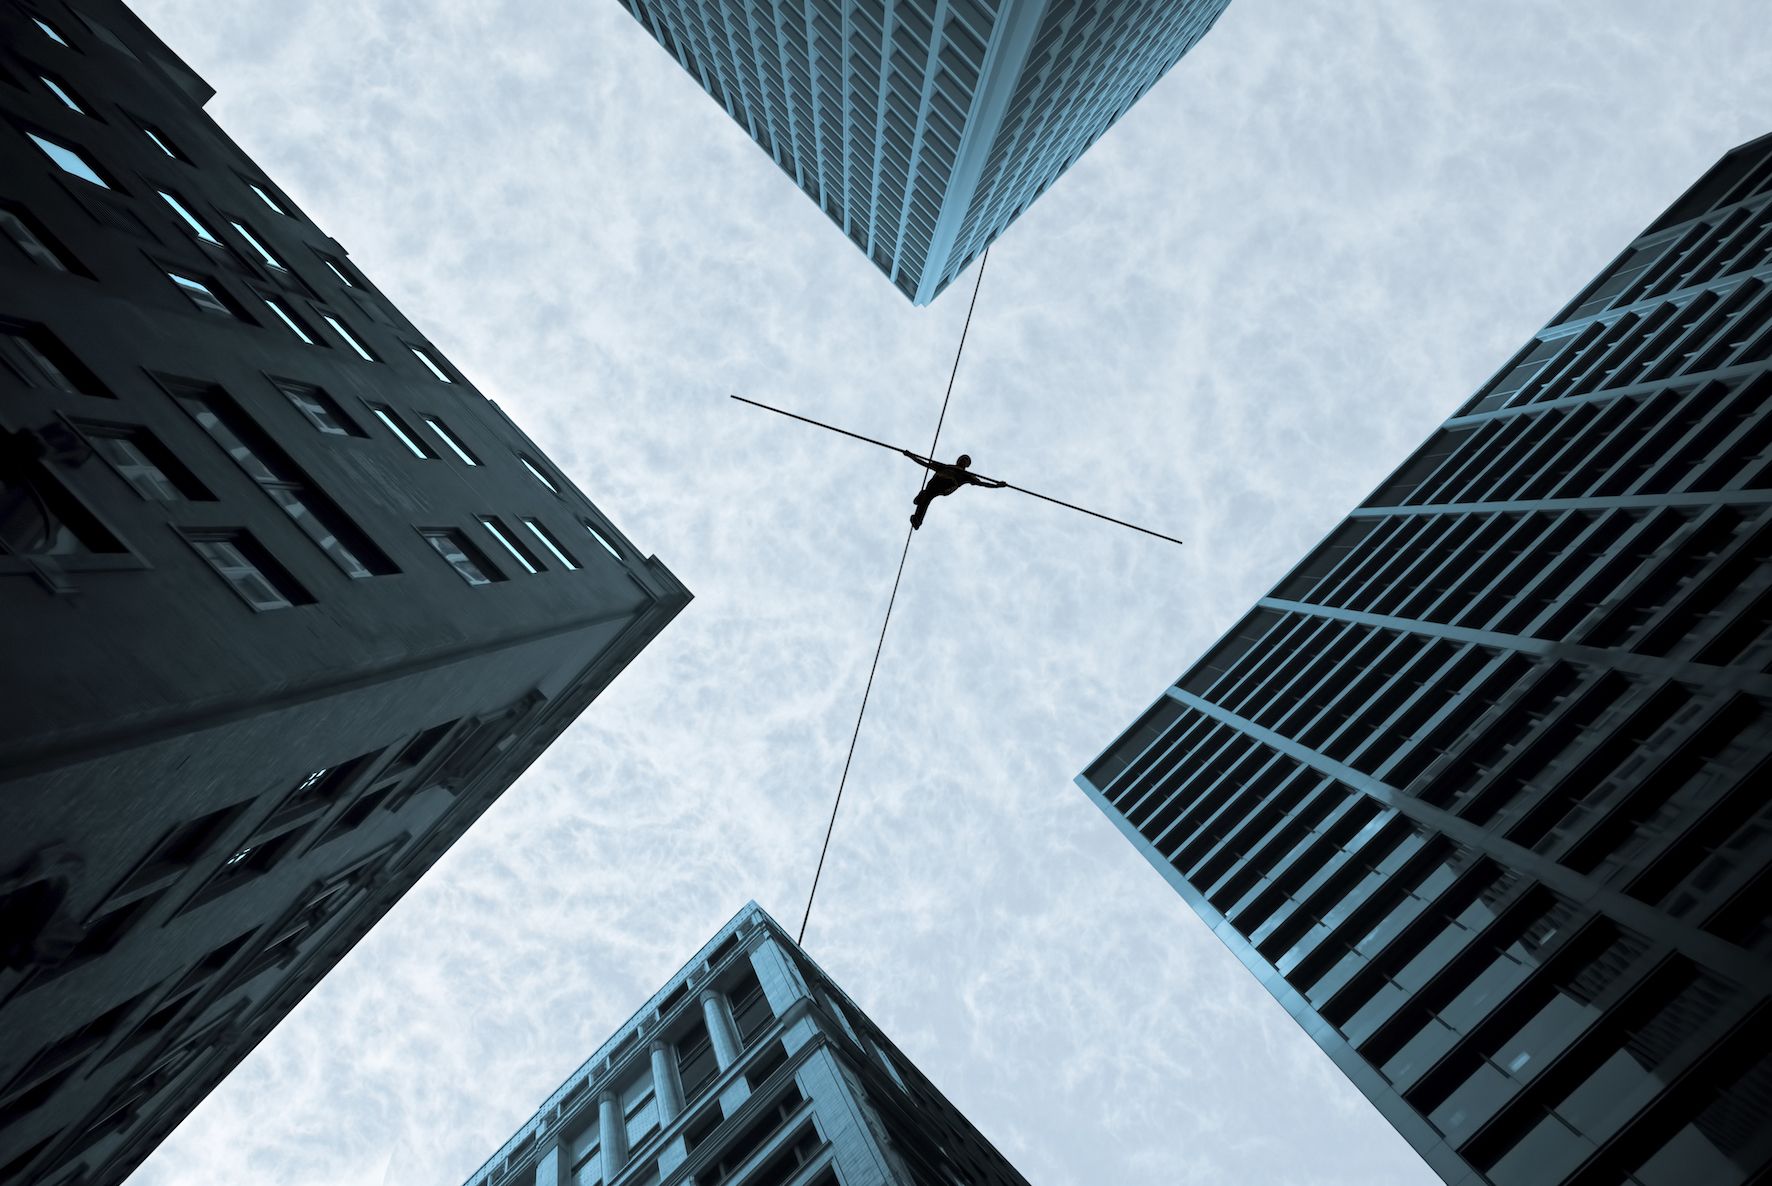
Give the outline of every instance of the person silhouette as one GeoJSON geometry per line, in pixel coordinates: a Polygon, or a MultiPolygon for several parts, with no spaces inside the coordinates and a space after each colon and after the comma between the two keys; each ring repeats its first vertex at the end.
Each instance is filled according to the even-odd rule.
{"type": "Polygon", "coordinates": [[[923,457],[905,448],[902,454],[930,471],[930,475],[914,500],[915,509],[910,519],[913,530],[920,529],[930,503],[934,498],[948,495],[968,484],[993,489],[1005,488],[1008,483],[990,479],[971,473],[969,469],[971,460],[968,454],[960,454],[954,463],[944,463],[923,457]]]}

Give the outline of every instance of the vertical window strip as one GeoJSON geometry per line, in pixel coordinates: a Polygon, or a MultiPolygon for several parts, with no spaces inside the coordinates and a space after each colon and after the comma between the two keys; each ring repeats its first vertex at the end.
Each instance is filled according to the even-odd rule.
{"type": "Polygon", "coordinates": [[[165,201],[180,217],[200,240],[212,244],[221,245],[221,240],[177,198],[162,189],[159,194],[165,201]]]}
{"type": "Polygon", "coordinates": [[[230,224],[236,231],[255,251],[265,266],[281,271],[287,271],[286,267],[242,222],[230,220],[230,224]]]}
{"type": "Polygon", "coordinates": [[[425,415],[424,421],[444,444],[462,461],[469,466],[479,466],[479,461],[438,419],[425,415]]]}
{"type": "Polygon", "coordinates": [[[379,361],[337,318],[330,314],[322,313],[323,318],[333,329],[352,349],[363,360],[372,362],[379,361]]]}
{"type": "Polygon", "coordinates": [[[556,559],[562,567],[570,571],[578,570],[580,566],[573,557],[569,555],[548,530],[535,519],[526,517],[522,520],[530,532],[556,559]]]}
{"type": "Polygon", "coordinates": [[[426,448],[407,430],[405,426],[390,409],[379,405],[371,405],[372,412],[397,439],[401,441],[413,455],[422,459],[435,459],[435,454],[426,448]]]}
{"type": "Polygon", "coordinates": [[[278,301],[272,298],[260,296],[264,303],[293,334],[305,344],[314,345],[314,340],[311,336],[278,301]]]}
{"type": "Polygon", "coordinates": [[[530,574],[535,574],[542,570],[506,533],[497,519],[483,516],[478,519],[485,530],[496,539],[511,556],[530,574]]]}
{"type": "Polygon", "coordinates": [[[426,351],[416,346],[408,347],[422,364],[440,381],[446,383],[453,383],[452,379],[426,351]]]}
{"type": "Polygon", "coordinates": [[[49,159],[65,172],[106,189],[113,188],[78,151],[35,133],[26,134],[49,159]]]}

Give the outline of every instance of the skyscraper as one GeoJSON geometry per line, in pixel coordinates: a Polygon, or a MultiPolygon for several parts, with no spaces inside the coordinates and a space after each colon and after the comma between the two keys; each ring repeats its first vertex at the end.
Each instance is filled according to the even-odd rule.
{"type": "Polygon", "coordinates": [[[1772,135],[1732,151],[1643,233],[1077,779],[1082,788],[1448,1183],[1730,1185],[1764,1172],[1772,1155],[1772,725],[1772,135]]]}
{"type": "Polygon", "coordinates": [[[748,904],[569,1078],[467,1182],[467,1186],[714,1186],[730,1181],[756,1186],[1025,1186],[1025,1180],[755,902],[748,904]]]}
{"type": "Polygon", "coordinates": [[[211,90],[118,2],[0,6],[0,462],[0,1183],[118,1183],[686,604],[688,593],[657,560],[646,559],[203,112],[211,90]]]}
{"type": "Polygon", "coordinates": [[[807,4],[782,0],[621,0],[638,21],[909,299],[920,306],[931,301],[1208,31],[1230,0],[820,0],[807,4]]]}

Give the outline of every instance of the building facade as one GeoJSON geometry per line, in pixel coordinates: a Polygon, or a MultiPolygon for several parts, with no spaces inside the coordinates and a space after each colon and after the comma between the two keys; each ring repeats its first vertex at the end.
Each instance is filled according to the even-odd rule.
{"type": "Polygon", "coordinates": [[[211,90],[119,2],[0,4],[0,792],[0,1183],[118,1183],[688,601],[682,584],[632,546],[510,419],[483,397],[203,111],[211,90]]]}
{"type": "Polygon", "coordinates": [[[467,1180],[466,1186],[899,1186],[1025,1186],[1025,1180],[754,901],[739,912],[685,967],[563,1084],[500,1150],[467,1180]]]}
{"type": "Polygon", "coordinates": [[[1772,803],[1772,135],[1731,152],[1636,240],[1081,776],[1078,783],[1447,1183],[1731,1186],[1765,1174],[1772,1155],[1772,803]]]}
{"type": "Polygon", "coordinates": [[[928,304],[1206,34],[1230,0],[760,0],[621,0],[630,13],[914,304],[928,304]]]}

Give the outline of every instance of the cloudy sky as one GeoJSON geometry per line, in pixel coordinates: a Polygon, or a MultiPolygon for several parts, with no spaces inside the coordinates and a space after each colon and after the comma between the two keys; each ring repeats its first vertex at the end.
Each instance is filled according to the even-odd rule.
{"type": "MultiPolygon", "coordinates": [[[[1009,231],[993,251],[942,442],[985,471],[1184,536],[1180,549],[1006,493],[965,492],[936,506],[915,542],[809,935],[809,950],[1035,1184],[1121,1186],[1227,1183],[1426,1186],[1433,1176],[1072,784],[1070,779],[1448,413],[1723,150],[1772,127],[1772,45],[1762,0],[1368,0],[1236,0],[1211,34],[1009,231]]],[[[142,1167],[134,1182],[368,1186],[459,1183],[727,917],[749,898],[797,924],[918,480],[908,461],[729,402],[736,391],[920,449],[929,444],[972,276],[925,310],[912,308],[612,0],[138,0],[141,12],[219,90],[210,111],[488,395],[502,403],[640,546],[661,556],[697,594],[690,608],[142,1167]]]]}

